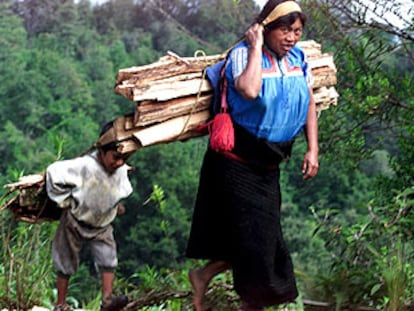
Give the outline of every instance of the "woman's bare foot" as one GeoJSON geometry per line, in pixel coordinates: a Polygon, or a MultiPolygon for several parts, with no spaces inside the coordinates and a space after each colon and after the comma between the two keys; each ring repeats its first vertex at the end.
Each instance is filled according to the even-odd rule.
{"type": "Polygon", "coordinates": [[[191,285],[193,289],[193,304],[196,311],[207,311],[212,309],[205,306],[204,301],[205,295],[207,291],[209,282],[211,281],[213,277],[222,272],[223,272],[231,267],[227,262],[223,261],[212,260],[203,267],[203,268],[191,270],[189,273],[189,278],[191,285]]]}
{"type": "Polygon", "coordinates": [[[209,281],[204,279],[202,274],[201,269],[194,269],[196,270],[191,270],[189,273],[189,278],[191,285],[193,289],[193,303],[195,310],[196,311],[204,311],[206,310],[204,304],[204,297],[207,290],[208,282],[209,281]]]}

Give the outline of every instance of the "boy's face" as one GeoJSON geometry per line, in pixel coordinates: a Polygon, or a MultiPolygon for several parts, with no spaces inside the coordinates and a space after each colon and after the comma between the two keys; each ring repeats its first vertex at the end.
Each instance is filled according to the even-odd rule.
{"type": "Polygon", "coordinates": [[[125,164],[126,161],[129,155],[127,154],[122,154],[114,150],[109,150],[105,152],[101,150],[99,153],[100,155],[100,160],[105,169],[110,173],[111,173],[115,172],[118,168],[125,164]]]}

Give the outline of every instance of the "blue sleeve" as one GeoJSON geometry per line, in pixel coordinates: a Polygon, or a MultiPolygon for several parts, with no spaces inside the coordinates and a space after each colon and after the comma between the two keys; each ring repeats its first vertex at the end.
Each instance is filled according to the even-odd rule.
{"type": "Polygon", "coordinates": [[[242,43],[237,46],[231,51],[230,58],[232,74],[234,78],[235,79],[241,75],[241,74],[245,69],[246,68],[249,54],[249,50],[246,44],[242,43]]]}

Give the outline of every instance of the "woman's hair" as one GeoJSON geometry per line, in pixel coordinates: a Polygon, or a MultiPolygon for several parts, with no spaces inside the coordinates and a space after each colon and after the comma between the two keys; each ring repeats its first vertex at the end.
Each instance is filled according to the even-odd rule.
{"type": "MultiPolygon", "coordinates": [[[[299,12],[294,12],[289,14],[282,16],[271,22],[265,26],[265,31],[268,31],[277,28],[281,26],[289,26],[293,24],[298,17],[301,21],[304,27],[307,20],[306,14],[299,12]]],[[[256,20],[256,22],[260,23],[264,21],[269,14],[275,9],[275,7],[281,3],[288,1],[294,1],[292,0],[269,0],[267,2],[256,20]]]]}

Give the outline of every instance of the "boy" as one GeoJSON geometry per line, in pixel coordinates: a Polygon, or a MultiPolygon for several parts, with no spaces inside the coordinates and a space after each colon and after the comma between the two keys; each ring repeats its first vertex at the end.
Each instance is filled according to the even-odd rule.
{"type": "MultiPolygon", "coordinates": [[[[115,270],[118,262],[117,257],[116,245],[113,234],[112,222],[123,207],[119,202],[129,196],[132,192],[132,187],[127,174],[129,166],[125,164],[128,155],[118,153],[116,141],[112,140],[104,145],[98,144],[97,150],[89,154],[73,159],[55,162],[46,169],[46,188],[49,198],[65,209],[62,215],[52,246],[52,255],[54,266],[57,271],[57,286],[58,294],[57,301],[54,311],[67,311],[71,308],[66,302],[66,297],[70,276],[77,271],[79,264],[79,253],[83,243],[89,243],[96,264],[101,275],[102,287],[102,294],[101,311],[121,310],[128,303],[128,298],[124,296],[116,297],[112,295],[115,270]]],[[[112,128],[111,122],[103,128],[100,138],[112,128]]]]}

